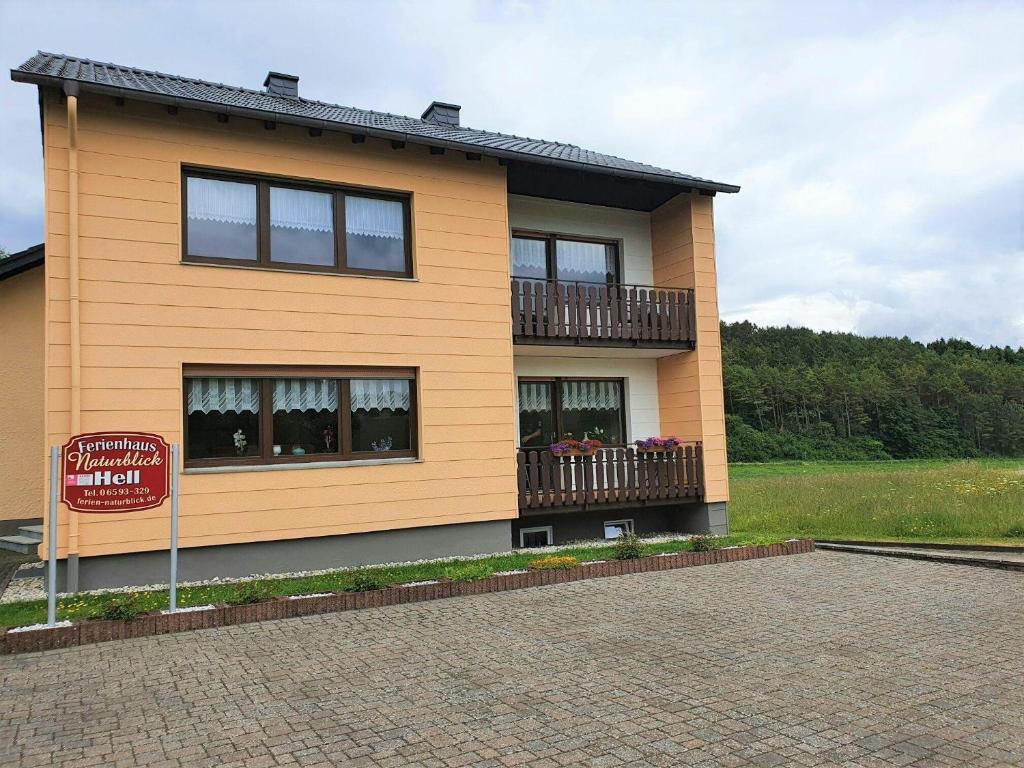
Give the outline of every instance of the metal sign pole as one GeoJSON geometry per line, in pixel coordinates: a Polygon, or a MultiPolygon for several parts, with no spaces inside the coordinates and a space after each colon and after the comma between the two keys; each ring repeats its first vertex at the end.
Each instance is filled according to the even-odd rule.
{"type": "Polygon", "coordinates": [[[169,612],[175,612],[177,607],[177,577],[178,555],[178,521],[179,499],[178,460],[179,444],[171,444],[171,451],[171,523],[170,562],[169,612]]]}
{"type": "Polygon", "coordinates": [[[57,547],[57,492],[60,458],[60,448],[53,446],[50,453],[50,500],[47,534],[48,544],[48,590],[47,623],[48,627],[54,627],[56,623],[56,591],[57,569],[56,559],[57,547]]]}

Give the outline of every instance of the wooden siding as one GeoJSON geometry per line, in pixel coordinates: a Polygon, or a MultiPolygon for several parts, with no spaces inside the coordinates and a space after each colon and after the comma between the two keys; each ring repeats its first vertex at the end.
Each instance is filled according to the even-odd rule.
{"type": "Polygon", "coordinates": [[[41,517],[44,506],[44,465],[48,465],[43,438],[43,419],[44,269],[37,267],[0,282],[0,361],[4,361],[2,381],[3,406],[0,410],[0,521],[41,517]]]}
{"type": "Polygon", "coordinates": [[[702,441],[705,471],[705,500],[711,502],[728,501],[728,485],[723,388],[713,221],[712,198],[699,195],[679,195],[658,208],[651,217],[654,282],[660,287],[694,288],[697,338],[695,351],[658,359],[658,368],[662,434],[677,436],[685,441],[702,441]]]}
{"type": "MultiPolygon", "coordinates": [[[[79,103],[82,430],[133,429],[159,432],[172,442],[182,439],[181,370],[184,363],[379,365],[413,366],[419,368],[420,463],[183,475],[181,479],[181,546],[196,546],[305,537],[516,517],[513,357],[508,312],[508,232],[505,172],[495,161],[468,161],[457,152],[432,157],[423,146],[394,151],[387,142],[371,140],[354,146],[347,135],[308,136],[305,130],[281,125],[269,132],[259,122],[234,119],[222,125],[210,114],[182,110],[175,117],[154,106],[83,95],[79,103]],[[181,263],[180,171],[183,165],[282,175],[412,194],[414,280],[278,272],[181,263]]],[[[65,106],[54,93],[44,100],[47,206],[46,444],[63,444],[71,428],[68,236],[68,153],[65,106]]],[[[125,515],[80,515],[80,554],[88,556],[167,548],[167,507],[125,515]]],[[[63,515],[57,531],[61,557],[66,554],[67,518],[63,515]]]]}

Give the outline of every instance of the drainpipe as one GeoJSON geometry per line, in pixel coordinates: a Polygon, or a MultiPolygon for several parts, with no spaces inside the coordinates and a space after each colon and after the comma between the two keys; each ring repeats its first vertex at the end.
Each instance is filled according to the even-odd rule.
{"type": "MultiPolygon", "coordinates": [[[[68,188],[69,192],[68,217],[69,299],[70,349],[70,430],[72,435],[81,434],[81,339],[79,293],[80,288],[79,235],[79,180],[78,157],[78,83],[64,82],[67,107],[68,155],[68,188]]],[[[68,555],[65,590],[69,592],[78,592],[79,512],[68,510],[69,518],[67,547],[68,555]]]]}

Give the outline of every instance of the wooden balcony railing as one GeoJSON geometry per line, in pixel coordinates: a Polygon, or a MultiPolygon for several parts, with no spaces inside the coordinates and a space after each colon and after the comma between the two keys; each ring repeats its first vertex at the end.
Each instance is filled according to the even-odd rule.
{"type": "Polygon", "coordinates": [[[693,349],[696,342],[695,308],[692,289],[660,289],[646,286],[619,284],[603,284],[515,278],[511,280],[511,310],[515,343],[656,347],[693,349]]]}
{"type": "Polygon", "coordinates": [[[682,445],[678,451],[659,453],[641,453],[632,448],[609,448],[598,450],[594,456],[556,456],[549,450],[519,450],[518,467],[519,508],[523,514],[536,514],[542,510],[565,511],[603,506],[634,506],[670,503],[681,499],[703,497],[704,491],[702,444],[682,445]]]}

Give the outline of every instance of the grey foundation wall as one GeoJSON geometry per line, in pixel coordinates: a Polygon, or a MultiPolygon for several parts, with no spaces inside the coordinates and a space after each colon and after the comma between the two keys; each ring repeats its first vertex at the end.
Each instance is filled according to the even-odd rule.
{"type": "Polygon", "coordinates": [[[636,507],[572,513],[553,513],[549,515],[533,515],[512,521],[513,546],[519,547],[519,531],[523,528],[552,526],[553,544],[560,545],[582,540],[602,539],[604,535],[603,522],[626,519],[633,519],[635,532],[641,535],[661,533],[711,533],[722,536],[729,532],[726,502],[711,503],[688,503],[672,506],[636,507]]]}
{"type": "MultiPolygon", "coordinates": [[[[233,577],[357,566],[509,551],[511,547],[511,521],[505,520],[406,529],[325,537],[179,549],[179,582],[206,580],[218,577],[233,577]]],[[[85,590],[167,583],[169,579],[169,550],[83,558],[79,560],[79,590],[85,590]]],[[[66,560],[58,562],[58,586],[62,591],[66,582],[66,560]]]]}

